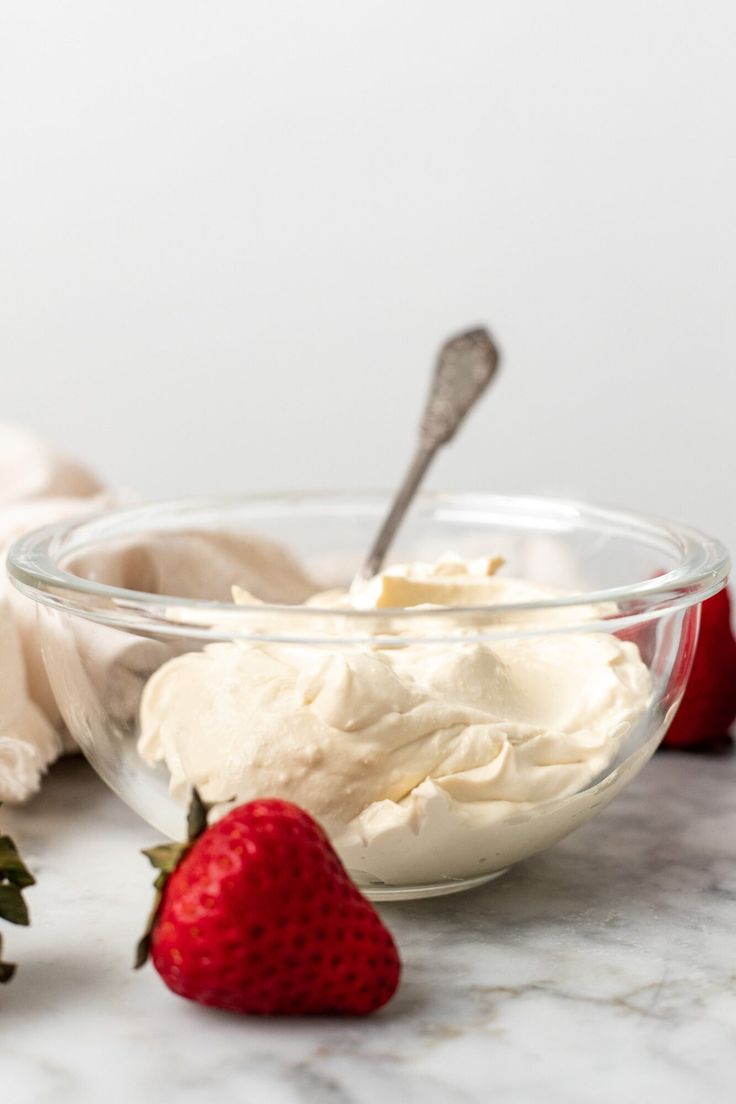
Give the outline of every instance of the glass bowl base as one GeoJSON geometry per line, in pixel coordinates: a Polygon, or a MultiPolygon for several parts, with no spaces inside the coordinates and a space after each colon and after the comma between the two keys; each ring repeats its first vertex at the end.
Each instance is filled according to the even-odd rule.
{"type": "Polygon", "coordinates": [[[477,888],[500,877],[511,868],[507,867],[501,870],[471,878],[445,880],[433,883],[399,886],[375,882],[367,882],[358,876],[351,875],[363,895],[373,902],[394,902],[414,900],[450,895],[477,888]]]}

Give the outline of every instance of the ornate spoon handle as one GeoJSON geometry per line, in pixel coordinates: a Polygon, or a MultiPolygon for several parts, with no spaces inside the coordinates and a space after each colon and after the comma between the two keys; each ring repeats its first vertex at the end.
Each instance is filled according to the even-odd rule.
{"type": "Polygon", "coordinates": [[[469,412],[495,375],[499,364],[499,353],[488,331],[476,328],[449,339],[440,350],[434,372],[430,392],[419,427],[419,440],[407,472],[388,513],[362,566],[354,578],[353,585],[359,585],[380,570],[389,547],[437,451],[453,437],[469,412]]]}

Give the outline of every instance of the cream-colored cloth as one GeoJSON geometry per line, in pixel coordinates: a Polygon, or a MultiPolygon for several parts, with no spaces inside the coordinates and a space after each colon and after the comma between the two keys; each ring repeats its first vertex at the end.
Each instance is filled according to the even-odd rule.
{"type": "MultiPolygon", "coordinates": [[[[229,601],[233,584],[238,584],[265,601],[300,603],[316,588],[287,551],[275,543],[253,535],[192,531],[144,534],[114,543],[101,552],[81,552],[63,565],[76,574],[115,586],[158,594],[229,601]]],[[[46,768],[63,750],[73,750],[46,673],[38,638],[36,604],[12,588],[3,567],[0,571],[0,801],[21,801],[36,791],[46,768]]],[[[22,533],[65,517],[97,511],[114,504],[115,499],[87,469],[63,456],[27,430],[0,426],[0,554],[4,563],[9,545],[22,533]]],[[[107,715],[122,725],[134,722],[143,685],[156,668],[175,654],[193,649],[187,640],[165,643],[135,638],[126,633],[80,620],[65,645],[76,651],[90,692],[97,695],[107,715]]]]}
{"type": "Polygon", "coordinates": [[[7,802],[21,801],[37,790],[43,771],[60,753],[62,745],[60,735],[41,710],[31,699],[28,692],[20,638],[6,599],[0,599],[0,801],[7,802]]]}
{"type": "Polygon", "coordinates": [[[36,791],[45,768],[59,755],[65,744],[63,725],[47,679],[37,637],[35,604],[12,589],[3,565],[9,546],[22,533],[67,516],[101,508],[107,500],[99,480],[91,471],[63,455],[38,436],[20,427],[0,424],[0,554],[3,564],[0,574],[0,801],[21,801],[36,791]]]}

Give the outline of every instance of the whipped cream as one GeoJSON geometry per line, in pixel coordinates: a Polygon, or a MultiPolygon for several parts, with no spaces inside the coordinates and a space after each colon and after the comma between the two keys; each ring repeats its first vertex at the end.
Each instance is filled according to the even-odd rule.
{"type": "MultiPolygon", "coordinates": [[[[545,829],[532,819],[551,802],[578,796],[610,767],[649,699],[652,680],[635,644],[602,632],[558,632],[499,640],[491,645],[468,640],[434,645],[430,640],[387,646],[330,647],[238,642],[213,644],[167,661],[147,682],[141,704],[140,754],[151,764],[164,763],[170,772],[172,793],[184,803],[193,784],[208,802],[246,801],[257,796],[280,796],[305,807],[325,826],[347,866],[365,879],[394,884],[428,882],[488,873],[537,848],[540,830],[549,843],[567,832],[559,817],[545,829]]],[[[369,609],[515,604],[535,601],[562,593],[545,586],[497,574],[502,562],[498,557],[466,562],[448,555],[435,564],[395,565],[355,592],[330,592],[314,596],[307,604],[322,607],[369,609]]],[[[563,608],[534,614],[535,624],[555,626],[585,617],[578,606],[572,614],[563,608]]],[[[248,592],[236,590],[234,600],[251,606],[258,603],[248,592]]],[[[508,625],[525,618],[507,611],[500,620],[508,625]]],[[[589,609],[591,619],[609,611],[589,609]]]]}

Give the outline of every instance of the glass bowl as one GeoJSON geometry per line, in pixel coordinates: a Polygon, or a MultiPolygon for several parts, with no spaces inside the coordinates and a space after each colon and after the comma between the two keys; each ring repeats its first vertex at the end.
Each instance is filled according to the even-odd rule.
{"type": "MultiPolygon", "coordinates": [[[[36,602],[46,671],[65,723],[94,768],[118,795],[160,832],[182,838],[190,782],[221,803],[263,796],[285,796],[307,807],[321,820],[358,885],[373,899],[384,900],[445,894],[480,884],[559,840],[600,811],[640,771],[665,733],[683,694],[697,638],[700,603],[725,585],[729,559],[721,544],[695,531],[663,520],[570,501],[480,494],[425,494],[417,499],[391,553],[391,562],[432,561],[449,550],[469,559],[499,553],[512,574],[556,590],[535,600],[500,605],[359,610],[297,605],[307,592],[348,585],[388,505],[387,494],[345,492],[271,495],[147,504],[49,526],[21,538],[9,552],[8,570],[17,589],[36,602]],[[452,706],[454,671],[469,671],[479,722],[455,729],[447,720],[425,738],[443,741],[442,780],[422,773],[427,743],[402,744],[401,763],[388,762],[384,740],[396,742],[397,706],[371,717],[369,754],[360,717],[335,729],[327,706],[317,726],[326,743],[294,744],[299,709],[318,709],[304,689],[304,669],[340,669],[338,692],[354,689],[357,665],[400,664],[411,654],[415,671],[433,670],[437,709],[452,706]],[[568,751],[554,759],[555,731],[541,733],[531,763],[515,759],[525,741],[494,710],[495,683],[484,674],[516,654],[515,670],[533,700],[539,655],[570,656],[557,670],[567,712],[598,691],[576,658],[592,648],[624,654],[647,683],[636,714],[598,725],[595,756],[568,751]],[[166,663],[181,665],[188,652],[192,671],[269,657],[282,670],[300,670],[301,695],[256,709],[237,699],[238,684],[179,680],[182,697],[169,700],[166,753],[153,754],[141,732],[141,703],[148,680],[166,663]],[[490,767],[462,761],[467,748],[487,741],[512,764],[501,788],[485,787],[490,767]],[[266,604],[246,607],[230,600],[230,587],[244,583],[266,604]],[[151,549],[167,549],[163,569],[151,549]],[[258,792],[265,769],[270,793],[258,792]],[[226,790],[237,775],[238,795],[226,790]],[[493,714],[493,731],[480,721],[493,714]]],[[[373,677],[362,687],[374,712],[373,677]]]]}

